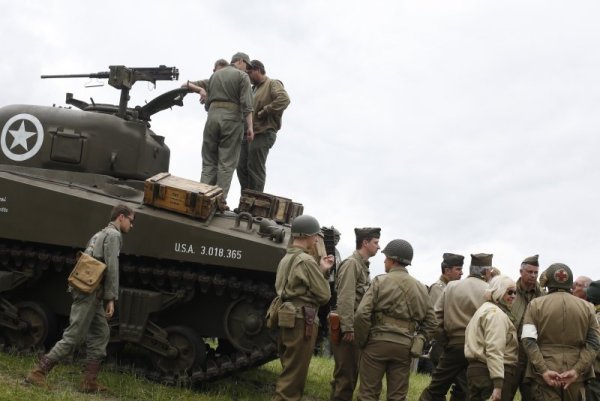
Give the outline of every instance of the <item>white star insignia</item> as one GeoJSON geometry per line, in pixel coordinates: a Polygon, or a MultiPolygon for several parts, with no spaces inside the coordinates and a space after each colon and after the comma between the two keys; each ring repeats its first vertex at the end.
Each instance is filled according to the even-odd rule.
{"type": "Polygon", "coordinates": [[[10,148],[12,150],[15,146],[19,145],[23,147],[27,152],[28,150],[27,139],[36,134],[36,132],[29,132],[25,130],[24,121],[21,121],[21,124],[18,130],[9,130],[9,132],[14,138],[13,142],[10,148]]]}

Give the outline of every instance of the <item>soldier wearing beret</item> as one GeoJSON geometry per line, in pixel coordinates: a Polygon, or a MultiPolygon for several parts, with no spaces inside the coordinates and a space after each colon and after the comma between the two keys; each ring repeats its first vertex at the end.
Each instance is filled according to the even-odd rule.
{"type": "MultiPolygon", "coordinates": [[[[512,306],[511,312],[515,320],[518,336],[521,336],[523,324],[523,320],[527,306],[534,299],[544,295],[544,292],[537,280],[539,272],[539,255],[528,256],[523,260],[520,267],[520,278],[516,281],[517,294],[512,306]]],[[[528,362],[525,350],[520,343],[519,350],[518,365],[515,373],[510,379],[512,382],[509,387],[513,399],[518,389],[520,393],[522,401],[532,401],[532,397],[530,383],[525,377],[525,373],[528,362]]]]}
{"type": "Polygon", "coordinates": [[[484,303],[484,293],[488,287],[487,281],[491,273],[493,255],[484,253],[471,254],[470,275],[464,280],[453,281],[449,283],[436,304],[434,309],[437,318],[439,335],[438,341],[442,341],[445,345],[438,364],[432,374],[432,379],[429,385],[422,393],[419,399],[421,401],[445,401],[447,393],[453,383],[457,383],[461,391],[453,393],[450,399],[454,401],[465,400],[467,392],[466,379],[466,371],[468,364],[464,352],[466,326],[476,311],[484,303]]]}
{"type": "Polygon", "coordinates": [[[408,273],[407,266],[412,263],[413,253],[412,247],[406,240],[394,239],[382,251],[386,256],[384,263],[386,273],[375,278],[358,306],[355,319],[356,340],[362,348],[360,367],[359,401],[378,401],[382,387],[382,379],[385,374],[387,383],[387,399],[391,401],[405,400],[408,393],[411,359],[420,356],[425,342],[431,338],[435,329],[436,323],[425,285],[415,279],[408,273]]]}
{"type": "Polygon", "coordinates": [[[337,295],[336,311],[339,315],[342,336],[338,344],[333,343],[332,347],[335,363],[330,400],[335,401],[351,400],[358,379],[360,350],[354,338],[354,321],[356,309],[370,285],[369,264],[369,259],[375,255],[379,249],[380,228],[368,227],[364,228],[355,228],[356,248],[352,255],[343,261],[338,270],[335,280],[335,287],[337,295]]]}
{"type": "Polygon", "coordinates": [[[574,278],[569,267],[561,263],[554,263],[546,270],[548,294],[534,299],[528,305],[523,322],[521,340],[529,360],[526,376],[532,380],[532,393],[536,399],[548,401],[582,400],[583,381],[593,378],[592,365],[600,347],[599,328],[594,309],[590,303],[573,296],[570,291],[574,278]]]}
{"type": "MultiPolygon", "coordinates": [[[[586,401],[600,401],[600,353],[598,353],[593,365],[595,374],[595,378],[588,381],[586,388],[586,401]]],[[[597,319],[600,325],[600,281],[593,281],[586,289],[586,300],[594,305],[597,319]]]]}

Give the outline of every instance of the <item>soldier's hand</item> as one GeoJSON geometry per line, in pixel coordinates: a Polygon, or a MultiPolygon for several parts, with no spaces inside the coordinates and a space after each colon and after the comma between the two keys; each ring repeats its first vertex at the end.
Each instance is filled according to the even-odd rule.
{"type": "Polygon", "coordinates": [[[108,300],[105,307],[105,315],[107,319],[111,319],[114,313],[114,300],[108,300]]]}
{"type": "Polygon", "coordinates": [[[561,382],[564,389],[568,389],[569,385],[576,381],[579,375],[577,371],[573,369],[572,369],[560,374],[560,376],[561,382]]]}
{"type": "Polygon", "coordinates": [[[207,97],[207,93],[205,89],[201,87],[200,87],[198,92],[200,95],[200,102],[201,104],[205,104],[207,97]]]}
{"type": "Polygon", "coordinates": [[[494,388],[492,394],[490,398],[490,400],[495,401],[500,401],[501,399],[502,392],[502,388],[494,388]]]}
{"type": "Polygon", "coordinates": [[[343,333],[342,341],[349,343],[352,343],[354,340],[354,332],[352,331],[348,331],[343,333]]]}
{"type": "Polygon", "coordinates": [[[320,268],[323,274],[326,274],[333,266],[335,262],[335,257],[332,255],[329,255],[322,257],[320,261],[320,268]]]}
{"type": "Polygon", "coordinates": [[[547,385],[551,386],[552,387],[560,387],[562,384],[561,380],[561,376],[558,372],[550,370],[546,370],[542,375],[543,378],[547,385]]]}
{"type": "Polygon", "coordinates": [[[262,119],[266,118],[266,113],[264,109],[263,109],[259,111],[258,110],[257,117],[258,119],[262,119]]]}
{"type": "Polygon", "coordinates": [[[246,132],[246,139],[248,143],[252,142],[252,139],[253,141],[255,135],[252,127],[249,127],[246,132]]]}

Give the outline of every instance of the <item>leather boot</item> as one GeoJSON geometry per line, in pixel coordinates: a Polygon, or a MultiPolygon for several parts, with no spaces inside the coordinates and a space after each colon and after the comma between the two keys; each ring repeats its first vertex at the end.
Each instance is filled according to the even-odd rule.
{"type": "Polygon", "coordinates": [[[108,391],[108,388],[97,381],[97,377],[100,369],[101,361],[90,361],[86,363],[84,371],[84,376],[80,384],[79,390],[82,392],[87,393],[101,392],[108,391]]]}
{"type": "Polygon", "coordinates": [[[35,368],[29,372],[26,378],[26,382],[41,387],[49,388],[49,387],[46,381],[46,378],[49,372],[56,366],[57,362],[50,359],[44,354],[39,360],[35,368]]]}

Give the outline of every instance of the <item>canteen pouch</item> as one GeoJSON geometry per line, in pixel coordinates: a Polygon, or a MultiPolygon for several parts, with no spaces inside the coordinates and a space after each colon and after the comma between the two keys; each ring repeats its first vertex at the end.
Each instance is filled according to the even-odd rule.
{"type": "Polygon", "coordinates": [[[105,264],[86,253],[78,252],[77,256],[78,258],[76,264],[68,278],[68,282],[70,286],[84,293],[89,294],[93,292],[101,284],[106,268],[105,264]]]}
{"type": "Polygon", "coordinates": [[[309,307],[304,305],[302,308],[304,319],[305,326],[304,337],[306,339],[312,338],[313,326],[315,321],[317,310],[316,308],[309,307]]]}
{"type": "Polygon", "coordinates": [[[278,312],[282,305],[282,301],[280,296],[276,296],[272,301],[268,309],[265,317],[266,319],[266,326],[271,329],[278,327],[278,312]]]}
{"type": "Polygon", "coordinates": [[[410,353],[411,357],[416,358],[417,358],[421,357],[424,347],[426,339],[423,335],[415,335],[417,336],[413,337],[410,353]]]}
{"type": "Polygon", "coordinates": [[[333,311],[332,311],[327,315],[330,330],[329,332],[330,336],[330,340],[332,343],[339,344],[341,335],[341,326],[339,314],[333,311]]]}
{"type": "Polygon", "coordinates": [[[279,309],[278,312],[279,327],[286,328],[294,328],[296,319],[296,308],[293,303],[289,302],[284,302],[279,309]]]}

